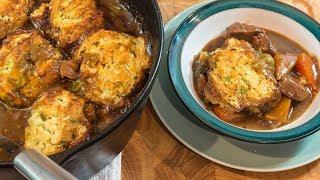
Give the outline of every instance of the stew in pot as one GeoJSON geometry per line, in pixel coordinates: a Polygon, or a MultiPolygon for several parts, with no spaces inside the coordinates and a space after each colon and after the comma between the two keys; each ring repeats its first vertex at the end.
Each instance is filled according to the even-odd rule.
{"type": "Polygon", "coordinates": [[[116,0],[101,1],[97,0],[43,0],[39,1],[9,0],[0,6],[0,15],[9,17],[0,19],[1,38],[0,60],[0,134],[5,136],[19,143],[25,147],[35,149],[46,155],[58,153],[75,146],[105,129],[120,115],[129,107],[139,94],[146,80],[152,62],[150,58],[151,46],[151,37],[140,22],[141,17],[124,4],[116,0]]]}

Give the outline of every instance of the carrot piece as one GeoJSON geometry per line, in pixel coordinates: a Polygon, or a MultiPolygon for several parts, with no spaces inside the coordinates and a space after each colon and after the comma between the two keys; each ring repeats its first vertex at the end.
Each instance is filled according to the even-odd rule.
{"type": "Polygon", "coordinates": [[[288,122],[289,113],[291,108],[291,102],[292,100],[290,98],[283,96],[282,95],[281,100],[278,105],[273,108],[272,110],[267,113],[266,114],[265,116],[267,120],[274,121],[281,123],[285,123],[288,122]]]}
{"type": "Polygon", "coordinates": [[[317,65],[312,59],[312,58],[304,53],[302,53],[298,55],[296,65],[296,69],[300,74],[306,78],[307,82],[307,83],[314,91],[318,92],[319,90],[318,81],[318,77],[319,67],[317,67],[317,65]]]}
{"type": "Polygon", "coordinates": [[[242,117],[244,117],[244,114],[240,112],[231,111],[226,109],[227,108],[221,107],[218,105],[217,105],[212,108],[212,109],[215,114],[221,119],[224,121],[229,122],[240,120],[241,120],[242,117]]]}

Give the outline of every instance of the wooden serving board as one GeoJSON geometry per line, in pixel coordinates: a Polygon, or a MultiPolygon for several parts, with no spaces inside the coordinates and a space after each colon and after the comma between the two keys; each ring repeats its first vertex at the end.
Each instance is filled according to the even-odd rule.
{"type": "MultiPolygon", "coordinates": [[[[175,137],[171,135],[158,118],[150,102],[148,102],[144,110],[138,127],[129,143],[124,150],[122,160],[122,179],[128,180],[141,179],[145,180],[160,179],[172,179],[176,180],[189,179],[274,179],[320,179],[320,160],[305,166],[291,170],[281,172],[269,173],[259,173],[237,170],[223,166],[208,160],[198,155],[179,142],[175,137]]],[[[181,11],[202,0],[158,0],[164,21],[168,21],[181,11]]],[[[320,23],[320,0],[280,0],[296,7],[305,12],[315,19],[320,23]]]]}

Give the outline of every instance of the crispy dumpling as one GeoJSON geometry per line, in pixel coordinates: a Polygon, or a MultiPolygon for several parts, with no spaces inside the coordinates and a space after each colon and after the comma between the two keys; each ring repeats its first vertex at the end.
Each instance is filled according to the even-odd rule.
{"type": "Polygon", "coordinates": [[[60,64],[63,58],[62,54],[47,41],[40,36],[36,31],[24,31],[17,34],[10,36],[4,40],[0,52],[0,100],[8,105],[16,107],[25,107],[30,105],[36,99],[39,94],[51,86],[59,77],[59,70],[60,64]]]}
{"type": "Polygon", "coordinates": [[[16,29],[21,28],[28,20],[28,14],[34,3],[34,1],[32,0],[0,0],[0,39],[6,38],[9,34],[13,33],[16,29]]]}
{"type": "Polygon", "coordinates": [[[51,155],[65,150],[78,144],[89,137],[92,125],[91,122],[92,119],[88,119],[85,113],[86,102],[82,98],[78,97],[72,93],[62,89],[63,88],[54,88],[43,94],[33,105],[31,109],[31,115],[28,121],[28,125],[25,131],[25,142],[24,147],[28,149],[35,149],[46,155],[51,155]]]}
{"type": "Polygon", "coordinates": [[[274,60],[270,55],[261,53],[262,52],[256,51],[248,42],[229,37],[226,41],[224,46],[215,50],[215,51],[211,53],[201,52],[195,62],[201,61],[207,63],[208,67],[206,71],[207,78],[207,82],[204,89],[204,98],[213,104],[218,104],[222,106],[238,112],[246,109],[256,113],[261,110],[269,108],[269,106],[273,106],[280,96],[274,77],[271,77],[269,71],[273,71],[274,75],[274,60]]]}
{"type": "Polygon", "coordinates": [[[87,37],[76,52],[73,60],[81,64],[79,78],[76,82],[78,83],[79,91],[84,97],[96,103],[111,106],[118,106],[124,98],[130,94],[139,82],[143,79],[146,72],[150,66],[150,59],[146,50],[145,40],[141,37],[136,38],[126,34],[105,30],[101,30],[87,37]]]}
{"type": "Polygon", "coordinates": [[[84,33],[93,31],[98,29],[103,28],[104,24],[103,16],[102,12],[97,9],[96,2],[93,0],[51,0],[50,3],[42,3],[31,15],[32,22],[36,25],[35,26],[41,29],[54,40],[56,41],[59,47],[64,47],[77,41],[84,33]]]}

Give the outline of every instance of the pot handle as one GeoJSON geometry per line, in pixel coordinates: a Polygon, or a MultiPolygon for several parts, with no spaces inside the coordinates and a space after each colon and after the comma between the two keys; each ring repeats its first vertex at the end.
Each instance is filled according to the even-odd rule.
{"type": "Polygon", "coordinates": [[[29,149],[30,150],[25,150],[18,154],[15,158],[13,162],[14,163],[14,167],[23,175],[28,179],[37,180],[56,180],[60,179],[67,180],[76,180],[76,178],[67,171],[53,161],[51,159],[40,153],[35,150],[29,149]]]}

